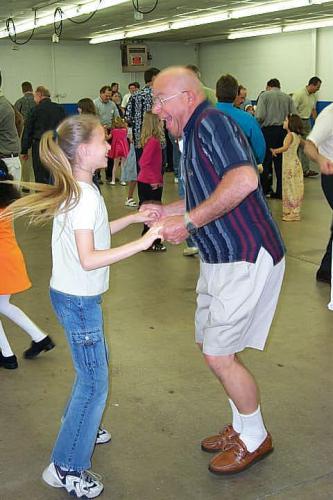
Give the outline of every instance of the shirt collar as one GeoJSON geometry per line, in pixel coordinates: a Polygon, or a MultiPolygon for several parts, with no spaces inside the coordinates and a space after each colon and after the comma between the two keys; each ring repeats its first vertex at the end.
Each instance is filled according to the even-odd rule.
{"type": "Polygon", "coordinates": [[[234,108],[234,106],[232,102],[219,102],[218,101],[217,106],[221,106],[230,108],[234,108]]]}
{"type": "Polygon", "coordinates": [[[194,125],[195,121],[202,111],[209,107],[212,107],[209,101],[207,99],[198,105],[198,106],[194,111],[185,126],[183,131],[183,135],[188,135],[191,129],[194,125]]]}

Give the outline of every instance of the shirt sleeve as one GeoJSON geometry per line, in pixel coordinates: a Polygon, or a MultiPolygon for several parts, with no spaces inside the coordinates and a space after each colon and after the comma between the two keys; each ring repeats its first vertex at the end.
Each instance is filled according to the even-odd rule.
{"type": "Polygon", "coordinates": [[[209,159],[220,178],[229,170],[238,167],[248,165],[253,166],[256,170],[256,164],[252,150],[245,136],[238,125],[227,116],[217,111],[203,119],[199,127],[199,140],[203,151],[209,159]]]}
{"type": "Polygon", "coordinates": [[[332,114],[330,113],[323,113],[325,114],[320,114],[315,122],[314,126],[307,138],[309,140],[315,144],[317,148],[319,147],[333,135],[333,131],[332,114]]]}
{"type": "Polygon", "coordinates": [[[264,159],[266,151],[266,145],[264,137],[260,127],[258,123],[254,117],[253,123],[251,119],[251,128],[250,141],[257,163],[262,163],[264,159]]]}
{"type": "Polygon", "coordinates": [[[77,230],[84,229],[94,230],[96,223],[97,219],[98,207],[98,194],[88,189],[81,189],[80,199],[78,203],[68,214],[73,230],[77,230]]]}
{"type": "Polygon", "coordinates": [[[257,119],[259,123],[263,123],[265,118],[266,113],[265,106],[265,98],[262,94],[258,100],[255,114],[257,119]]]}

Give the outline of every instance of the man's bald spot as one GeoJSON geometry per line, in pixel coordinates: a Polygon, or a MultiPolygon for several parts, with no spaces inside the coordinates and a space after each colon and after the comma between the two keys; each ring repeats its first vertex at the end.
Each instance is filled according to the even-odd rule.
{"type": "Polygon", "coordinates": [[[191,91],[199,97],[204,97],[204,94],[201,82],[200,81],[193,71],[189,70],[184,67],[170,67],[160,72],[155,79],[152,87],[164,92],[170,91],[174,92],[181,91],[191,91]]]}

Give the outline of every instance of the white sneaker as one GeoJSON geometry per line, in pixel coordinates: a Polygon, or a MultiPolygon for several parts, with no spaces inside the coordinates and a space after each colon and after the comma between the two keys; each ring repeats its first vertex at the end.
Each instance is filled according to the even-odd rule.
{"type": "Polygon", "coordinates": [[[128,184],[124,181],[120,181],[120,185],[125,186],[128,184]]]}
{"type": "Polygon", "coordinates": [[[138,206],[136,202],[133,198],[130,198],[126,200],[125,205],[125,206],[129,207],[133,207],[133,208],[138,206]]]}
{"type": "Polygon", "coordinates": [[[106,430],[106,429],[99,427],[97,434],[96,443],[96,445],[101,444],[105,444],[111,441],[111,433],[106,430]]]}
{"type": "Polygon", "coordinates": [[[116,185],[116,182],[114,181],[109,181],[108,184],[111,185],[116,185]]]}
{"type": "Polygon", "coordinates": [[[179,183],[178,177],[174,177],[174,183],[177,184],[179,183]]]}
{"type": "Polygon", "coordinates": [[[78,498],[84,498],[88,499],[95,498],[101,494],[104,488],[99,476],[90,471],[77,472],[75,471],[64,471],[53,463],[51,463],[44,471],[42,475],[44,481],[50,486],[59,488],[62,487],[66,489],[70,496],[75,496],[78,498]]]}
{"type": "Polygon", "coordinates": [[[186,247],[183,251],[183,255],[186,256],[192,256],[197,255],[199,251],[197,247],[186,247]]]}

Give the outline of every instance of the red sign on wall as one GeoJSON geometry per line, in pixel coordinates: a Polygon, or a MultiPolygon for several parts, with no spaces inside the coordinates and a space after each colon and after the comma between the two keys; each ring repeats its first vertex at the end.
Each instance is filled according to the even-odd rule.
{"type": "Polygon", "coordinates": [[[131,58],[132,62],[132,65],[142,65],[143,63],[142,56],[136,55],[131,58]]]}

